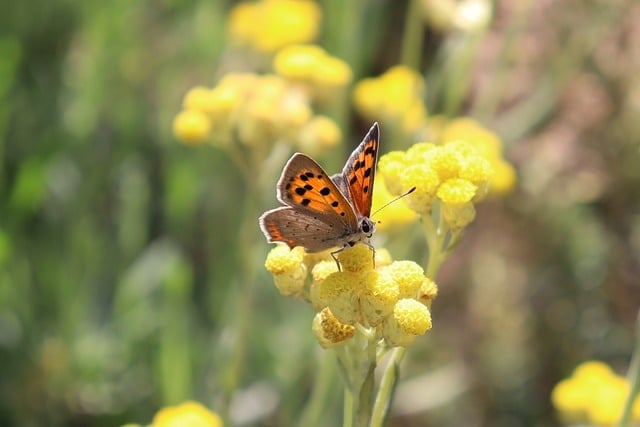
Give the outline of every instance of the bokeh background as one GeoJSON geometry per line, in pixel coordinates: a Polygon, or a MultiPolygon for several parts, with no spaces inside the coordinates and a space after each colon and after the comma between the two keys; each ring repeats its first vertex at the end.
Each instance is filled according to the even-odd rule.
{"type": "MultiPolygon", "coordinates": [[[[238,43],[230,33],[230,13],[238,2],[207,0],[118,0],[103,2],[32,0],[2,3],[0,18],[0,425],[111,426],[129,422],[148,423],[159,408],[193,398],[222,414],[230,425],[280,426],[303,425],[305,400],[318,388],[317,372],[327,356],[309,332],[313,312],[306,303],[279,295],[262,264],[269,248],[257,226],[257,215],[276,206],[275,183],[282,162],[261,175],[241,170],[229,151],[217,144],[179,144],[171,129],[186,92],[197,85],[212,87],[230,71],[270,72],[272,54],[238,43]]],[[[432,308],[434,328],[409,350],[389,426],[467,425],[516,426],[559,425],[549,398],[553,386],[583,360],[601,359],[624,375],[633,349],[635,319],[640,300],[640,3],[629,0],[459,1],[326,0],[316,2],[321,13],[313,42],[350,65],[354,79],[337,102],[317,109],[336,121],[342,134],[341,144],[314,155],[330,171],[337,171],[373,120],[354,109],[350,89],[365,77],[378,76],[394,65],[406,64],[424,77],[423,102],[429,117],[472,117],[500,137],[506,158],[516,167],[517,181],[509,192],[479,204],[477,218],[436,279],[441,291],[432,308]]],[[[320,383],[328,390],[320,425],[331,426],[341,422],[341,384],[335,375],[320,383]]],[[[382,152],[408,147],[419,139],[393,131],[382,121],[382,152]]],[[[388,248],[406,258],[423,260],[422,246],[408,234],[388,248]]],[[[296,149],[289,145],[280,154],[284,159],[296,149]]]]}

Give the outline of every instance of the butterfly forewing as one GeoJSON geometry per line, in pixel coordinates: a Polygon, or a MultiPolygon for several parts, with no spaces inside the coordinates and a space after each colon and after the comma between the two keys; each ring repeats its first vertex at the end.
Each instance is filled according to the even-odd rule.
{"type": "Polygon", "coordinates": [[[346,231],[355,232],[357,228],[357,219],[352,206],[324,170],[312,158],[297,152],[288,162],[278,183],[278,199],[283,203],[294,208],[308,212],[312,215],[326,215],[345,225],[346,231]]]}
{"type": "Polygon", "coordinates": [[[371,212],[371,207],[376,164],[378,155],[379,133],[378,124],[375,122],[363,140],[349,158],[343,170],[342,174],[345,184],[349,191],[350,200],[354,206],[356,212],[361,216],[369,217],[371,212]]]}

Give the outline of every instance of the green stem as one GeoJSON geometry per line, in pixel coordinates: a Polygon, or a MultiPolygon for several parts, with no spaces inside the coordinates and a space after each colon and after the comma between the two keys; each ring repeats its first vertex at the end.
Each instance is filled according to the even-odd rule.
{"type": "Polygon", "coordinates": [[[371,419],[374,395],[375,379],[374,375],[377,362],[377,335],[374,329],[366,334],[366,351],[362,353],[365,359],[361,361],[360,366],[357,367],[357,371],[363,376],[358,397],[355,425],[357,427],[369,427],[371,419]]]}
{"type": "Polygon", "coordinates": [[[404,23],[404,30],[402,42],[400,63],[416,70],[420,70],[420,62],[422,50],[422,44],[424,32],[424,25],[421,13],[421,0],[411,0],[408,5],[404,23]]]}
{"type": "Polygon", "coordinates": [[[406,348],[402,347],[396,347],[393,350],[389,361],[384,370],[374,405],[370,427],[382,427],[387,417],[388,412],[397,382],[398,376],[399,366],[406,353],[406,348]]]}
{"type": "Polygon", "coordinates": [[[313,384],[313,388],[308,402],[301,416],[298,424],[300,427],[318,425],[321,418],[322,412],[326,405],[327,398],[331,389],[331,385],[336,372],[336,358],[326,354],[327,357],[323,357],[323,361],[316,375],[316,379],[313,384]]]}
{"type": "Polygon", "coordinates": [[[640,311],[636,321],[636,335],[635,346],[627,377],[630,384],[629,394],[620,420],[617,427],[624,427],[628,425],[631,417],[634,404],[640,390],[640,311]]]}
{"type": "Polygon", "coordinates": [[[353,412],[354,406],[354,400],[352,391],[347,387],[345,387],[344,392],[344,401],[343,406],[344,404],[343,417],[343,427],[353,427],[354,416],[353,412]]]}

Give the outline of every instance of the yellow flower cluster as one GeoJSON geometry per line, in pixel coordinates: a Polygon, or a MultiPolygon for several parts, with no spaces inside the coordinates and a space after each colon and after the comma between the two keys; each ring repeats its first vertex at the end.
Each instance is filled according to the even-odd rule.
{"type": "MultiPolygon", "coordinates": [[[[220,417],[215,413],[209,410],[201,404],[193,401],[188,401],[176,406],[171,406],[163,408],[156,413],[149,427],[182,427],[186,426],[193,427],[222,427],[223,423],[220,417]]],[[[137,424],[128,424],[122,427],[142,427],[137,424]]]]}
{"type": "Polygon", "coordinates": [[[315,2],[310,0],[261,0],[256,2],[250,1],[239,2],[231,11],[228,20],[230,38],[238,44],[246,45],[258,51],[270,54],[287,45],[298,43],[309,43],[316,39],[320,28],[321,10],[315,2]]]}
{"type": "Polygon", "coordinates": [[[437,285],[425,276],[422,267],[411,261],[392,261],[387,251],[383,249],[376,250],[375,269],[370,247],[360,244],[342,252],[338,256],[342,271],[338,271],[335,261],[326,259],[313,262],[310,256],[304,257],[304,252],[297,248],[290,250],[285,246],[278,246],[269,253],[265,266],[273,274],[279,290],[286,295],[303,295],[306,283],[304,276],[311,269],[311,279],[308,296],[317,313],[313,323],[313,332],[321,345],[326,348],[344,343],[354,335],[357,325],[373,329],[391,346],[410,346],[418,336],[425,334],[431,327],[430,303],[437,295],[437,285]]]}
{"type": "Polygon", "coordinates": [[[324,100],[331,99],[352,80],[352,71],[347,63],[330,55],[317,45],[291,45],[280,50],[275,56],[273,66],[277,74],[293,82],[302,84],[311,91],[313,96],[317,99],[324,100]]]}
{"type": "MultiPolygon", "coordinates": [[[[586,423],[597,426],[614,426],[619,420],[630,389],[628,381],[624,378],[614,373],[606,364],[596,361],[588,361],[578,366],[570,377],[559,382],[553,389],[551,399],[554,406],[566,423],[586,423]]],[[[634,422],[640,422],[640,398],[634,402],[632,417],[634,422]]]]}
{"type": "Polygon", "coordinates": [[[289,141],[293,144],[299,144],[301,148],[323,148],[337,144],[342,136],[338,126],[329,118],[319,115],[314,115],[311,104],[312,100],[307,91],[278,75],[261,75],[250,73],[231,73],[224,76],[214,88],[195,87],[186,94],[183,103],[183,111],[176,116],[173,123],[174,134],[179,141],[189,144],[202,144],[213,138],[214,143],[224,146],[237,142],[249,147],[268,147],[277,140],[289,141]]]}
{"type": "Polygon", "coordinates": [[[423,77],[417,72],[406,66],[399,65],[391,68],[379,77],[362,79],[356,85],[353,92],[353,102],[358,112],[364,117],[370,120],[377,120],[395,127],[399,127],[405,134],[414,134],[425,128],[427,121],[427,111],[423,101],[425,86],[423,77]]]}
{"type": "MultiPolygon", "coordinates": [[[[318,46],[308,45],[292,45],[283,49],[274,57],[273,67],[277,74],[228,73],[212,88],[198,86],[189,90],[183,101],[183,110],[174,118],[173,131],[176,138],[186,144],[202,144],[210,140],[222,146],[238,142],[251,148],[268,147],[275,141],[285,141],[312,155],[338,144],[342,137],[340,129],[334,121],[325,116],[314,114],[312,106],[314,102],[327,102],[340,99],[338,95],[352,80],[352,72],[347,63],[330,55],[318,46]]],[[[264,157],[265,150],[254,150],[258,156],[264,157]]]]}
{"type": "Polygon", "coordinates": [[[494,172],[490,178],[489,189],[491,194],[502,195],[509,193],[514,188],[516,181],[516,175],[514,167],[503,157],[502,150],[502,144],[499,137],[476,121],[470,118],[457,118],[443,124],[438,133],[438,141],[443,144],[455,141],[464,141],[469,143],[486,159],[491,163],[494,172]]]}
{"type": "Polygon", "coordinates": [[[406,152],[394,151],[381,157],[378,165],[380,173],[384,178],[387,189],[394,195],[398,195],[415,186],[415,191],[405,198],[406,204],[421,216],[429,213],[434,203],[440,202],[442,210],[442,217],[450,229],[457,230],[463,228],[475,218],[474,204],[486,196],[493,169],[491,165],[470,143],[456,140],[440,145],[429,143],[418,143],[409,148],[406,152]]]}

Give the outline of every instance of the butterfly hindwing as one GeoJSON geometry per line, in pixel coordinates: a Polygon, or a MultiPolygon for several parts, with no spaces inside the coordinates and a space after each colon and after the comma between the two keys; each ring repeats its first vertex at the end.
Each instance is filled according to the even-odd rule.
{"type": "Polygon", "coordinates": [[[281,207],[265,212],[259,220],[262,231],[268,238],[269,242],[285,242],[289,247],[302,246],[309,252],[317,252],[340,245],[346,234],[341,224],[322,216],[311,216],[306,212],[290,207],[281,207]]]}
{"type": "Polygon", "coordinates": [[[371,212],[371,207],[377,159],[378,155],[379,135],[378,124],[375,122],[360,144],[349,158],[343,170],[342,175],[344,182],[349,191],[350,199],[357,213],[361,216],[369,217],[371,212]]]}
{"type": "Polygon", "coordinates": [[[289,161],[285,167],[278,183],[278,199],[286,205],[312,214],[323,215],[335,218],[336,222],[344,224],[346,231],[355,232],[358,226],[357,219],[352,206],[336,185],[321,167],[312,158],[297,152],[289,161]]]}

